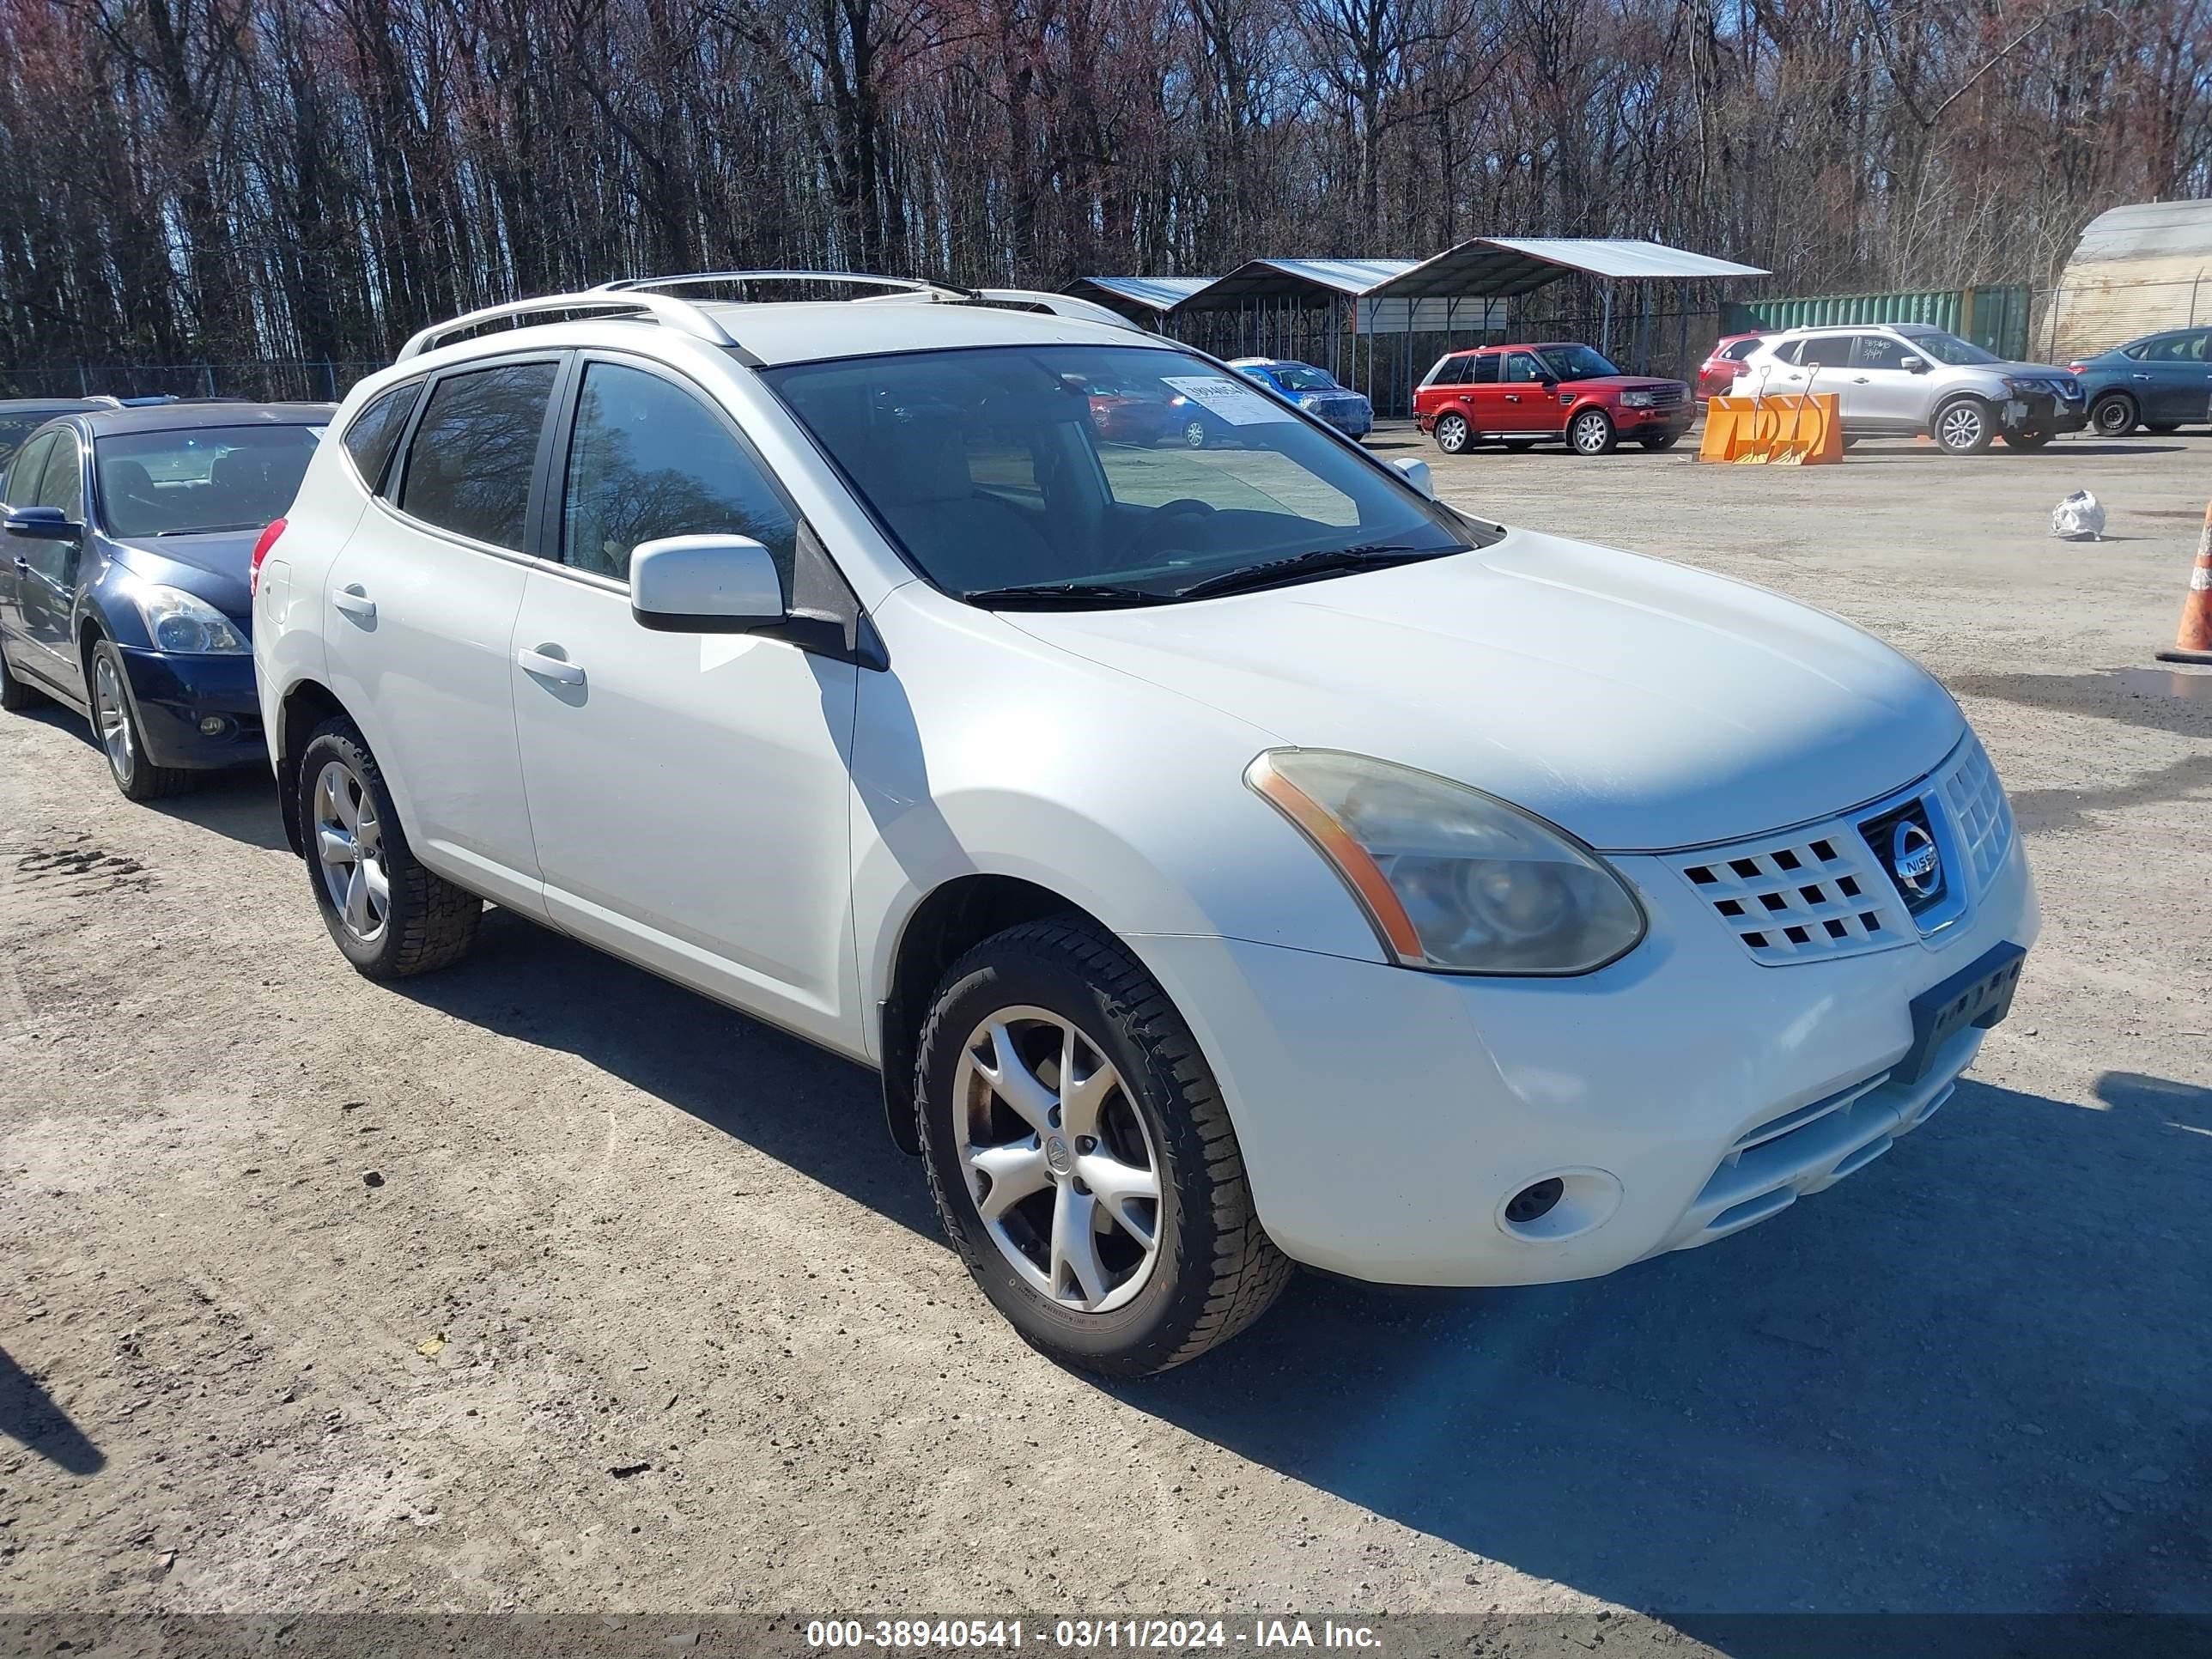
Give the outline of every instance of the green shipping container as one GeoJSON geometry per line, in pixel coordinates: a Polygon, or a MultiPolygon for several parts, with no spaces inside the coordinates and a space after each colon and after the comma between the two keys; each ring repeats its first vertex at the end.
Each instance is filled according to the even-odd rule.
{"type": "Polygon", "coordinates": [[[1868,323],[1912,323],[1933,325],[1967,338],[2007,359],[2024,359],[2028,352],[2030,289],[2023,284],[1949,289],[1766,299],[1729,302],[1724,309],[1724,334],[1868,323]]]}

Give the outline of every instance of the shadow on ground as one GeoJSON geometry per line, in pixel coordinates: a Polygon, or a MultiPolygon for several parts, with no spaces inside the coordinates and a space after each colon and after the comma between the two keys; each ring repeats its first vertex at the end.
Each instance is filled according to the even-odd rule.
{"type": "MultiPolygon", "coordinates": [[[[1303,1275],[1268,1318],[1228,1348],[1177,1373],[1112,1390],[1126,1402],[1296,1480],[1544,1579],[1662,1614],[1778,1610],[2212,1608],[2204,1565],[2212,1374],[2203,1335],[2211,1322],[2212,1092],[2113,1073],[2098,1109],[1969,1082],[1940,1115],[1872,1169],[1745,1237],[1583,1284],[1503,1291],[1394,1291],[1303,1275]]],[[[583,947],[495,912],[471,965],[395,988],[503,1035],[572,1052],[927,1237],[937,1237],[920,1170],[881,1134],[872,1076],[583,947]]],[[[1746,1626],[1728,1650],[1765,1652],[1746,1626]]]]}
{"type": "Polygon", "coordinates": [[[103,1468],[107,1460],[40,1383],[19,1365],[4,1348],[0,1348],[0,1436],[18,1442],[33,1453],[71,1474],[89,1475],[103,1468]]]}

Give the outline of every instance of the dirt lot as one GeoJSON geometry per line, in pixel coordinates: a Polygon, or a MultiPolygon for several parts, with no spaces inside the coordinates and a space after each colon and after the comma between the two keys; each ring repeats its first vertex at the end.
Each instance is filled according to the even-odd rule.
{"type": "MultiPolygon", "coordinates": [[[[2016,1009],[1952,1106],[1869,1172],[1738,1239],[1579,1286],[1443,1296],[1303,1279],[1262,1327],[1209,1360],[1147,1385],[1103,1389],[1037,1359],[990,1313],[936,1236],[918,1170],[884,1139],[872,1077],[510,917],[494,915],[472,964],[396,989],[358,980],[328,944],[258,776],[148,811],[118,799],[79,721],[54,713],[0,719],[0,1608],[1079,1611],[1652,1609],[1688,1630],[1716,1609],[2212,1609],[2212,671],[2160,671],[2212,473],[2212,438],[2177,436],[1950,461],[1916,444],[1869,444],[1830,470],[1700,469],[1686,455],[1435,457],[1443,494],[1488,514],[1699,562],[1840,611],[1929,662],[1968,708],[2015,797],[2047,915],[2016,1009]],[[2084,484],[2112,508],[2109,543],[2068,547],[2045,536],[2051,504],[2084,484]]],[[[1434,453],[1386,433],[1385,453],[1434,453]]]]}

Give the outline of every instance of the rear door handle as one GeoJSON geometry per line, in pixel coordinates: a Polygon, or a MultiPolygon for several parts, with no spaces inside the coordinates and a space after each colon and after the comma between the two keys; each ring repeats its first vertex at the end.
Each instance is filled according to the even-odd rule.
{"type": "Polygon", "coordinates": [[[2136,373],[2131,374],[2131,379],[2137,381],[2148,382],[2153,378],[2150,374],[2142,373],[2136,373]]]}
{"type": "Polygon", "coordinates": [[[19,574],[27,575],[31,574],[32,568],[27,557],[19,556],[13,560],[14,568],[19,574]]]}
{"type": "Polygon", "coordinates": [[[1854,384],[1864,385],[1870,383],[1869,376],[1861,375],[1854,378],[1854,384]]]}
{"type": "Polygon", "coordinates": [[[333,591],[331,602],[339,611],[365,622],[374,621],[377,612],[376,606],[357,583],[333,591]]]}
{"type": "Polygon", "coordinates": [[[528,647],[517,650],[515,659],[518,665],[534,676],[567,685],[580,686],[586,684],[586,675],[581,666],[528,647]]]}

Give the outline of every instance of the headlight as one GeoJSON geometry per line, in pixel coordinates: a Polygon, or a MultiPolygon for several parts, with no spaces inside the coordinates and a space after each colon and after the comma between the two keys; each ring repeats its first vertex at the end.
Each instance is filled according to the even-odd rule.
{"type": "Polygon", "coordinates": [[[195,654],[242,653],[251,649],[226,617],[204,599],[181,590],[161,585],[141,585],[131,594],[155,648],[172,653],[195,654]]]}
{"type": "Polygon", "coordinates": [[[1648,390],[1632,390],[1623,392],[1621,401],[1624,406],[1641,409],[1653,407],[1656,403],[1656,393],[1648,390]]]}
{"type": "Polygon", "coordinates": [[[1304,832],[1345,881],[1395,960],[1409,967],[1472,974],[1551,975],[1588,973],[1620,957],[1644,937],[1645,917],[1626,883],[1595,854],[1558,829],[1493,796],[1412,768],[1334,750],[1280,750],[1261,754],[1247,770],[1246,781],[1304,832]]]}

